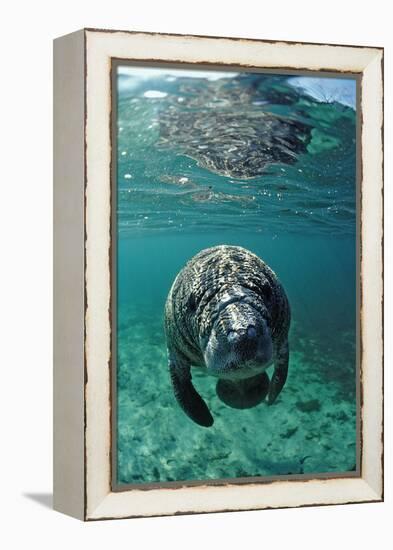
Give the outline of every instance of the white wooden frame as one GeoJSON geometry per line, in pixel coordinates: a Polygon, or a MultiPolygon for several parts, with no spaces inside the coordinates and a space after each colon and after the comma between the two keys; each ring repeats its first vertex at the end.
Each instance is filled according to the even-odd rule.
{"type": "Polygon", "coordinates": [[[222,38],[137,33],[85,29],[55,40],[54,88],[55,218],[54,249],[55,256],[54,373],[54,508],[84,520],[206,512],[379,501],[383,499],[383,338],[382,315],[383,285],[382,245],[383,233],[383,54],[382,48],[291,43],[222,38]],[[256,68],[360,73],[361,77],[361,182],[360,205],[361,253],[360,318],[361,344],[361,469],[359,477],[249,483],[214,486],[203,484],[191,486],[133,489],[117,492],[111,490],[111,409],[110,380],[111,340],[110,223],[111,201],[111,150],[110,127],[111,105],[111,62],[113,58],[122,59],[234,65],[256,68]]]}

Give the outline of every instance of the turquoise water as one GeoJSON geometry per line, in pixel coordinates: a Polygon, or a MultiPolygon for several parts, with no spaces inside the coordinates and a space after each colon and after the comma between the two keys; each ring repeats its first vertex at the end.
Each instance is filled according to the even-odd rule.
{"type": "Polygon", "coordinates": [[[306,79],[267,75],[233,74],[200,73],[120,67],[118,81],[118,202],[117,451],[117,480],[119,484],[343,472],[356,469],[356,128],[355,80],[306,79]],[[210,429],[193,424],[176,403],[169,380],[163,324],[164,303],[173,280],[186,261],[202,249],[217,244],[237,244],[255,252],[274,269],[285,288],[293,311],[290,335],[290,363],[288,381],[273,407],[263,403],[249,410],[230,409],[215,395],[215,380],[205,376],[201,370],[193,369],[193,383],[208,405],[216,421],[210,429]],[[262,150],[268,142],[271,150],[262,150]]]}

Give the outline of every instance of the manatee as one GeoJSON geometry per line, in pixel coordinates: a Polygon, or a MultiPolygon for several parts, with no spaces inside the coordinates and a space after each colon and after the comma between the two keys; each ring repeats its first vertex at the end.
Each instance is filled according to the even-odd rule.
{"type": "Polygon", "coordinates": [[[289,356],[288,337],[290,322],[290,306],[283,287],[270,267],[252,252],[238,246],[222,245],[203,250],[193,257],[177,275],[169,292],[165,307],[165,327],[168,355],[169,372],[175,397],[181,408],[193,421],[202,426],[209,427],[213,424],[213,418],[205,402],[192,385],[191,367],[203,369],[205,373],[217,379],[216,390],[218,397],[226,404],[235,408],[248,408],[256,406],[266,398],[269,405],[273,404],[286,382],[289,356]],[[270,380],[265,370],[274,362],[274,370],[270,380]]]}

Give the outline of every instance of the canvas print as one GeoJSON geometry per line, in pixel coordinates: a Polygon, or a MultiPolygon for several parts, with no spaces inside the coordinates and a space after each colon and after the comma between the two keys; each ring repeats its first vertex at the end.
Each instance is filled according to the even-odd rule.
{"type": "Polygon", "coordinates": [[[112,236],[116,243],[113,282],[115,286],[113,382],[114,409],[113,446],[115,488],[154,483],[284,478],[294,476],[324,476],[357,475],[359,468],[357,334],[357,195],[358,95],[355,75],[277,73],[185,66],[145,66],[119,61],[112,68],[114,204],[112,236]]]}

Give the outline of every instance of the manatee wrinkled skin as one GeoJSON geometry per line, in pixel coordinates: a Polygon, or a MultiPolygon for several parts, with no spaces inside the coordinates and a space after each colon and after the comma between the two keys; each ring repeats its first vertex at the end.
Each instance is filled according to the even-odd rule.
{"type": "Polygon", "coordinates": [[[229,406],[236,408],[250,408],[261,402],[267,394],[268,405],[273,403],[285,384],[288,370],[288,334],[290,322],[290,308],[286,294],[275,274],[263,261],[250,251],[237,246],[222,245],[203,250],[191,259],[176,277],[168,296],[165,308],[165,328],[168,352],[169,370],[175,396],[185,413],[197,424],[207,427],[213,425],[213,418],[207,406],[192,384],[191,366],[204,369],[207,374],[218,379],[216,389],[218,397],[229,406]],[[274,371],[270,381],[265,371],[274,362],[274,371]]]}

